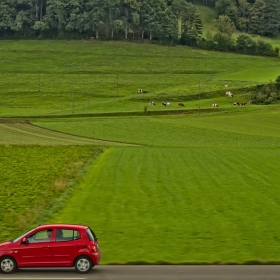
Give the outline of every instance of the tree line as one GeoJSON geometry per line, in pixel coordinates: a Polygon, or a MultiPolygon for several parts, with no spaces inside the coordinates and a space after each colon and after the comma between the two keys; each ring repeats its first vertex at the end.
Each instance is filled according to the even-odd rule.
{"type": "Polygon", "coordinates": [[[0,0],[0,38],[12,39],[17,38],[76,39],[84,38],[121,39],[142,39],[157,40],[163,42],[184,44],[206,49],[224,51],[233,51],[251,54],[277,56],[279,51],[270,45],[259,40],[255,42],[245,33],[251,33],[269,36],[277,36],[280,31],[280,0],[198,0],[205,5],[212,5],[216,9],[218,16],[216,20],[217,32],[207,34],[203,37],[203,25],[202,18],[192,0],[0,0]],[[236,29],[245,32],[236,39],[232,39],[232,35],[236,29]]]}
{"type": "Polygon", "coordinates": [[[192,3],[186,0],[75,0],[1,0],[0,5],[0,36],[4,38],[30,38],[34,37],[53,38],[80,38],[84,37],[107,38],[111,39],[118,38],[148,38],[151,40],[155,38],[174,40],[180,39],[182,35],[189,33],[197,37],[202,34],[202,20],[195,7],[192,3]]]}

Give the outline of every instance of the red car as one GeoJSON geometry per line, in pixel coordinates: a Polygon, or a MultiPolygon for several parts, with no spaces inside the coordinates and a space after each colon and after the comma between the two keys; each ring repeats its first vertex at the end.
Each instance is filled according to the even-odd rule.
{"type": "Polygon", "coordinates": [[[87,273],[96,265],[101,261],[101,253],[98,240],[93,231],[88,226],[64,224],[50,224],[48,225],[41,225],[17,238],[0,244],[0,270],[4,273],[12,273],[18,268],[43,267],[73,267],[80,273],[87,273]]]}

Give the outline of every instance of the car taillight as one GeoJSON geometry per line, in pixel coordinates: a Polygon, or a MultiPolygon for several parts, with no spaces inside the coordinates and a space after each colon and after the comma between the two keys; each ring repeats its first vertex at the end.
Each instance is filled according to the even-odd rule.
{"type": "Polygon", "coordinates": [[[98,244],[95,244],[94,241],[90,241],[90,247],[92,250],[92,251],[96,253],[98,250],[98,244]]]}

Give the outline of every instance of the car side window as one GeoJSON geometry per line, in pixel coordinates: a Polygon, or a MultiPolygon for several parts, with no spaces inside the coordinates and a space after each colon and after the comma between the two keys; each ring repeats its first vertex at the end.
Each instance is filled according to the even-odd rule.
{"type": "Polygon", "coordinates": [[[31,235],[27,238],[28,243],[36,243],[51,242],[51,239],[53,230],[52,229],[49,229],[45,230],[39,231],[31,235]]]}
{"type": "Polygon", "coordinates": [[[58,228],[57,230],[56,228],[56,239],[55,237],[56,242],[63,242],[72,241],[80,239],[80,235],[78,231],[77,230],[73,230],[67,229],[58,228]]]}

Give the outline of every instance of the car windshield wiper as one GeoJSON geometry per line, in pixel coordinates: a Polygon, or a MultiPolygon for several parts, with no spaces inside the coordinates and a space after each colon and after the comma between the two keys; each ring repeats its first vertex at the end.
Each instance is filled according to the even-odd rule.
{"type": "Polygon", "coordinates": [[[13,239],[9,240],[9,242],[14,243],[12,242],[16,239],[13,239]]]}

